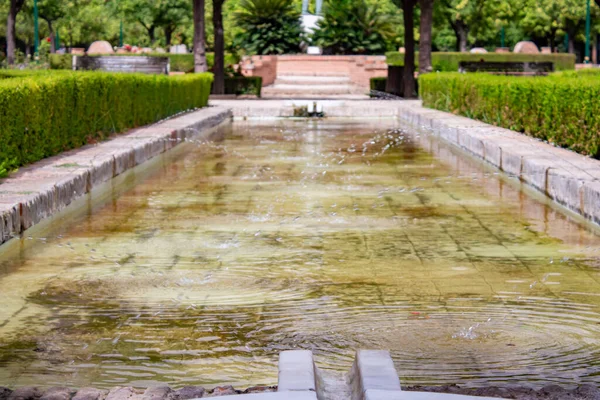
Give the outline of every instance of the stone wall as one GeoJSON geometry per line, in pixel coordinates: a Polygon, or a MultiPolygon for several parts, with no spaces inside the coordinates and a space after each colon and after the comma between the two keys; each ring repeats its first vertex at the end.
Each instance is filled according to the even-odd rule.
{"type": "Polygon", "coordinates": [[[277,76],[277,56],[252,56],[250,57],[244,57],[240,65],[240,68],[243,75],[251,77],[254,76],[261,76],[263,81],[263,86],[265,86],[273,84],[277,76]]]}

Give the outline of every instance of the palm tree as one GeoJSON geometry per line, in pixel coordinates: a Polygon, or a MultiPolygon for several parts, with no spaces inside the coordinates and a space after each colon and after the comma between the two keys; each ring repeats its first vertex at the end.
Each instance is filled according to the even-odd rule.
{"type": "Polygon", "coordinates": [[[420,0],[421,15],[420,16],[420,29],[419,52],[419,73],[425,73],[433,71],[431,58],[432,46],[432,33],[434,0],[420,0]]]}
{"type": "Polygon", "coordinates": [[[224,46],[223,14],[222,11],[223,5],[226,0],[213,0],[213,17],[214,39],[214,63],[213,70],[214,74],[213,91],[214,94],[225,94],[224,52],[224,46]]]}
{"type": "Polygon", "coordinates": [[[414,75],[415,67],[415,50],[414,27],[414,8],[418,0],[393,0],[395,5],[403,10],[404,26],[404,34],[405,38],[404,43],[405,47],[403,81],[404,89],[403,98],[412,98],[415,96],[416,86],[414,75]]]}
{"type": "Polygon", "coordinates": [[[193,41],[194,52],[194,71],[198,73],[207,71],[207,67],[205,47],[205,0],[193,0],[194,42],[193,41]]]}

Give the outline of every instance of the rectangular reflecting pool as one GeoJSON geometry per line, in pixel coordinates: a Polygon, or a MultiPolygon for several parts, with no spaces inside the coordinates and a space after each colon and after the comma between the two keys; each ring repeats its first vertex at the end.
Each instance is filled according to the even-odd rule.
{"type": "Polygon", "coordinates": [[[224,130],[221,142],[188,142],[115,180],[56,217],[0,248],[0,386],[146,386],[158,382],[178,386],[231,384],[237,387],[277,383],[277,353],[287,349],[311,349],[322,369],[348,371],[356,348],[390,349],[404,384],[490,386],[597,383],[600,375],[600,238],[597,230],[563,213],[540,197],[523,192],[518,184],[432,138],[408,132],[394,120],[373,122],[290,120],[265,122],[236,122],[224,130]]]}

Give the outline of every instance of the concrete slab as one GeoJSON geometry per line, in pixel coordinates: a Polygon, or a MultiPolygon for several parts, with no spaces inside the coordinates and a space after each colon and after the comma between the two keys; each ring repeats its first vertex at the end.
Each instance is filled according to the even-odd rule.
{"type": "Polygon", "coordinates": [[[315,392],[305,391],[287,391],[285,392],[272,392],[266,393],[246,394],[240,395],[222,396],[217,397],[223,400],[317,400],[317,395],[315,392]]]}
{"type": "Polygon", "coordinates": [[[365,395],[365,400],[497,400],[497,398],[468,396],[451,394],[445,394],[426,392],[393,391],[377,390],[368,390],[365,395]]]}
{"type": "Polygon", "coordinates": [[[311,351],[303,350],[293,350],[280,352],[279,363],[278,392],[289,391],[316,391],[315,377],[313,356],[311,351]]]}
{"type": "Polygon", "coordinates": [[[358,350],[356,356],[350,377],[350,383],[352,387],[352,400],[364,400],[367,390],[401,391],[400,381],[389,352],[384,350],[358,350]]]}

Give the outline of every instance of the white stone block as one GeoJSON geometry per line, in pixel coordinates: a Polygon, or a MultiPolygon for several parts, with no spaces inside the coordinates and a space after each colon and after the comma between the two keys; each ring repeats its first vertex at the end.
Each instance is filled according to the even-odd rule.
{"type": "Polygon", "coordinates": [[[584,215],[589,219],[593,221],[598,224],[600,224],[600,181],[595,181],[591,182],[585,182],[583,189],[583,207],[584,215]]]}
{"type": "Polygon", "coordinates": [[[314,364],[312,352],[307,350],[293,350],[291,351],[284,351],[280,353],[279,364],[279,368],[278,391],[316,391],[314,364]]]}
{"type": "Polygon", "coordinates": [[[582,213],[583,199],[583,188],[585,181],[585,174],[574,174],[561,169],[550,168],[548,172],[547,195],[555,201],[578,213],[582,213]]]}
{"type": "Polygon", "coordinates": [[[384,350],[358,350],[351,374],[352,400],[361,400],[365,399],[365,393],[369,390],[401,391],[400,381],[389,352],[384,350]]]}

